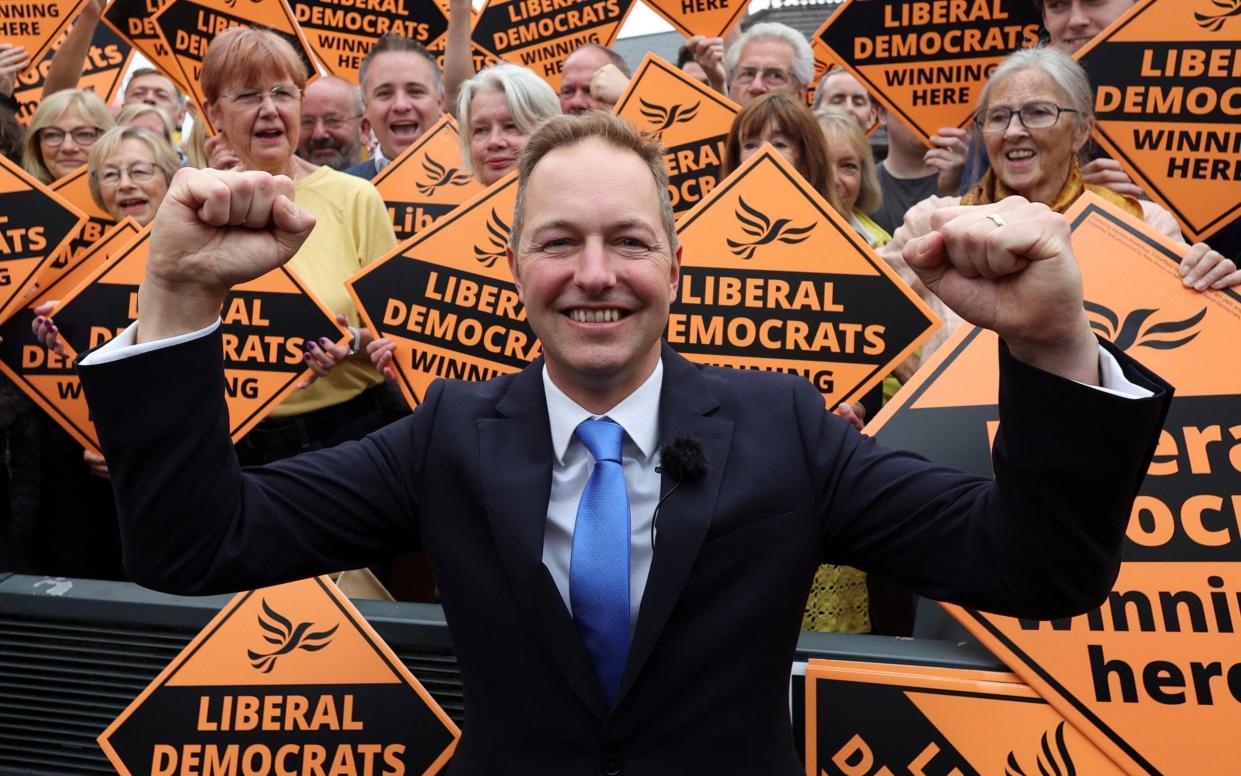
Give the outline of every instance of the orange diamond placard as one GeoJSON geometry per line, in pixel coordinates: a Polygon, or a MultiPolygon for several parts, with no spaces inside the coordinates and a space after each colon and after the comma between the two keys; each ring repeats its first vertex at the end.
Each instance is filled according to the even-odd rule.
{"type": "Polygon", "coordinates": [[[6,0],[0,7],[0,41],[25,49],[32,63],[38,63],[51,48],[53,44],[68,27],[88,0],[6,0]]]}
{"type": "Polygon", "coordinates": [[[188,93],[198,106],[200,118],[207,115],[205,108],[206,98],[200,83],[202,67],[210,42],[217,34],[233,27],[264,27],[288,41],[304,62],[311,82],[319,72],[309,53],[310,47],[286,0],[177,0],[167,3],[155,14],[154,21],[164,47],[171,52],[181,73],[180,82],[189,86],[188,93]]]}
{"type": "Polygon", "coordinates": [[[0,321],[29,295],[37,275],[51,263],[62,246],[86,222],[86,216],[61,197],[5,157],[0,156],[0,321]]]}
{"type": "Polygon", "coordinates": [[[288,0],[294,16],[304,33],[311,49],[331,74],[357,84],[362,60],[379,37],[385,34],[392,34],[412,40],[428,47],[438,42],[447,30],[446,12],[436,3],[425,0],[374,0],[362,3],[342,3],[337,0],[288,0]]]}
{"type": "Polygon", "coordinates": [[[830,408],[845,400],[856,401],[918,347],[939,323],[934,315],[815,190],[771,147],[766,145],[677,222],[683,250],[680,287],[669,318],[666,340],[680,354],[698,363],[801,374],[817,386],[830,408]]]}
{"type": "MultiPolygon", "coordinates": [[[[231,438],[238,440],[296,388],[297,383],[310,373],[304,362],[303,343],[325,337],[340,345],[350,336],[335,321],[335,317],[291,269],[284,265],[252,281],[232,288],[221,311],[226,401],[229,409],[231,438]]],[[[137,293],[145,272],[151,234],[149,225],[134,242],[100,266],[60,303],[51,313],[64,339],[78,353],[98,346],[120,333],[138,317],[137,293]]]]}
{"type": "Polygon", "coordinates": [[[1003,776],[1068,776],[1072,774],[1120,776],[1123,772],[1029,687],[1012,674],[915,664],[858,662],[839,660],[810,660],[806,672],[806,774],[977,774],[1003,776]]]}
{"type": "Polygon", "coordinates": [[[398,241],[402,241],[429,227],[434,220],[456,208],[482,191],[484,187],[469,172],[463,164],[456,121],[446,113],[438,122],[424,132],[417,141],[400,154],[371,181],[385,201],[398,241]]]}
{"type": "Polygon", "coordinates": [[[679,69],[652,53],[647,53],[613,110],[640,130],[658,135],[666,147],[665,169],[669,177],[669,193],[675,214],[687,211],[700,201],[718,183],[727,134],[739,107],[734,102],[687,76],[679,69]]]}
{"type": "Polygon", "coordinates": [[[1145,0],[1076,54],[1096,89],[1094,136],[1142,187],[1175,214],[1187,236],[1202,241],[1241,219],[1241,74],[1241,53],[1237,53],[1241,30],[1241,6],[1231,0],[1145,0]]]}
{"type": "Polygon", "coordinates": [[[633,6],[634,0],[557,0],[553,2],[538,0],[488,0],[473,28],[473,40],[485,50],[500,58],[527,67],[546,80],[555,90],[559,89],[563,59],[582,45],[591,42],[610,47],[633,6]]]}
{"type": "Polygon", "coordinates": [[[135,239],[140,230],[131,217],[117,224],[87,250],[68,261],[55,278],[39,289],[39,294],[0,325],[0,370],[81,445],[94,452],[100,452],[97,438],[73,363],[75,352],[69,347],[64,357],[48,350],[32,333],[33,308],[66,295],[96,268],[135,239]]]}
{"type": "Polygon", "coordinates": [[[113,0],[104,12],[103,21],[122,37],[127,40],[184,93],[188,94],[190,89],[175,57],[159,34],[154,17],[173,0],[113,0]]]}
{"type": "Polygon", "coordinates": [[[736,25],[749,6],[748,0],[644,0],[644,4],[688,38],[697,35],[709,37],[722,37],[736,25]]]}
{"type": "Polygon", "coordinates": [[[350,602],[325,576],[237,594],[99,737],[100,746],[121,776],[193,773],[346,774],[436,774],[448,762],[460,730],[350,602]]]}
{"type": "Polygon", "coordinates": [[[445,216],[382,259],[372,263],[346,282],[366,326],[397,344],[395,360],[401,389],[411,406],[418,406],[431,382],[440,378],[482,380],[519,371],[541,353],[538,340],[530,329],[507,264],[506,249],[518,186],[515,171],[491,186],[469,202],[445,216]]]}
{"type": "Polygon", "coordinates": [[[90,193],[88,168],[84,165],[68,175],[54,182],[50,188],[86,215],[87,220],[72,238],[62,248],[36,278],[36,285],[44,286],[53,281],[71,266],[75,266],[79,258],[93,247],[117,222],[96,203],[90,193]]]}
{"type": "MultiPolygon", "coordinates": [[[[109,106],[121,87],[123,77],[133,57],[133,47],[110,27],[102,24],[96,28],[86,54],[83,72],[78,81],[77,88],[93,91],[109,106]]],[[[21,104],[16,117],[24,123],[28,123],[42,98],[44,81],[53,56],[63,40],[63,36],[34,68],[28,69],[18,77],[18,83],[13,96],[21,104]]]]}
{"type": "Polygon", "coordinates": [[[903,0],[846,0],[815,34],[834,58],[852,72],[887,109],[901,117],[925,143],[942,127],[965,127],[973,115],[979,94],[993,67],[1013,50],[1037,45],[1041,21],[1036,7],[1028,0],[959,0],[955,2],[907,2],[903,0]]]}
{"type": "MultiPolygon", "coordinates": [[[[1224,774],[1233,768],[1236,746],[1230,736],[1202,732],[1234,730],[1240,722],[1237,657],[1237,591],[1241,589],[1241,499],[1241,460],[1237,457],[1241,403],[1241,370],[1230,368],[1241,333],[1241,297],[1230,290],[1201,294],[1182,287],[1177,265],[1187,249],[1088,193],[1066,215],[1073,225],[1073,245],[1081,266],[1088,315],[1094,330],[1177,387],[1150,469],[1137,497],[1127,531],[1119,577],[1105,604],[1085,615],[1055,622],[1026,621],[951,607],[954,616],[1130,774],[1224,774]]],[[[939,462],[985,475],[991,471],[990,442],[998,420],[996,336],[964,324],[867,428],[884,446],[912,450],[939,462]]]]}

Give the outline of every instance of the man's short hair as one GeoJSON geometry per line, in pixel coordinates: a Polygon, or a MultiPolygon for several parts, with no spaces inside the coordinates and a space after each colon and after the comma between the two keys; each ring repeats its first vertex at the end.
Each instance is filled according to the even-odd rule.
{"type": "Polygon", "coordinates": [[[596,139],[616,149],[633,153],[646,164],[657,187],[662,223],[668,237],[670,250],[675,250],[678,241],[668,187],[668,179],[663,160],[665,148],[655,134],[640,133],[627,121],[609,112],[594,111],[580,116],[561,114],[548,119],[530,136],[519,159],[519,183],[509,240],[511,249],[517,254],[523,224],[527,187],[532,171],[543,158],[552,151],[591,139],[596,139]]]}
{"type": "MultiPolygon", "coordinates": [[[[820,107],[826,95],[826,85],[830,78],[841,74],[852,75],[852,73],[839,65],[835,65],[830,67],[817,83],[812,104],[811,109],[817,111],[820,107]]],[[[866,96],[872,107],[878,107],[879,103],[871,96],[868,90],[866,96]]]]}
{"type": "Polygon", "coordinates": [[[597,43],[585,43],[572,53],[583,50],[592,49],[600,51],[608,58],[609,62],[618,68],[626,77],[630,77],[632,74],[628,64],[622,56],[612,49],[597,43]]]}
{"type": "Polygon", "coordinates": [[[130,87],[137,78],[154,75],[168,80],[172,85],[177,104],[180,107],[184,106],[187,100],[187,96],[182,92],[174,80],[158,69],[151,67],[143,67],[133,71],[130,76],[122,93],[127,93],[130,87]]]}
{"type": "Polygon", "coordinates": [[[794,80],[801,86],[808,86],[813,79],[814,69],[814,55],[810,45],[805,36],[793,28],[778,22],[762,22],[754,25],[737,39],[725,52],[725,69],[730,83],[745,46],[752,42],[764,40],[777,40],[787,44],[794,50],[793,73],[794,80]]]}
{"type": "Polygon", "coordinates": [[[692,61],[696,61],[693,53],[687,45],[682,45],[678,50],[676,63],[677,69],[683,69],[686,63],[692,61]]]}
{"type": "Polygon", "coordinates": [[[423,44],[408,38],[391,33],[383,35],[377,39],[370,50],[363,59],[359,71],[359,80],[358,85],[363,91],[364,98],[366,78],[371,62],[381,54],[391,52],[411,52],[424,58],[430,64],[437,96],[443,96],[444,88],[440,69],[434,57],[423,44]]]}
{"type": "Polygon", "coordinates": [[[364,109],[361,88],[355,85],[346,79],[331,74],[321,75],[315,84],[324,84],[333,83],[341,85],[347,89],[350,109],[353,119],[362,115],[364,109]]]}

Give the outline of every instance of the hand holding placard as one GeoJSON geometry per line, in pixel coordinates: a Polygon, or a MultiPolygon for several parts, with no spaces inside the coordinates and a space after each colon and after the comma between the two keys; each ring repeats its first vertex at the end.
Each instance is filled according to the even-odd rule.
{"type": "Polygon", "coordinates": [[[991,205],[940,208],[930,217],[934,231],[905,245],[903,257],[927,287],[965,320],[994,331],[1005,340],[1014,356],[1043,370],[1087,384],[1098,384],[1098,347],[1084,309],[1081,277],[1071,245],[1068,221],[1044,205],[1013,196],[991,205]]]}
{"type": "Polygon", "coordinates": [[[187,333],[205,327],[218,317],[226,292],[235,285],[248,282],[289,261],[315,226],[314,215],[292,203],[293,185],[289,178],[265,173],[183,169],[177,173],[154,222],[150,255],[138,299],[141,316],[136,341],[140,343],[187,333]]]}

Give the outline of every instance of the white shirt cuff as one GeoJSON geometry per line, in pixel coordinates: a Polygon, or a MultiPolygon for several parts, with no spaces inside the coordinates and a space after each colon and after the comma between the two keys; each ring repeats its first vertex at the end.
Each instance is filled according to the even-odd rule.
{"type": "Polygon", "coordinates": [[[1120,397],[1136,399],[1147,398],[1153,395],[1153,391],[1134,384],[1126,378],[1119,363],[1112,354],[1101,346],[1099,348],[1100,385],[1091,387],[1120,397]]]}
{"type": "Polygon", "coordinates": [[[199,330],[171,337],[135,345],[137,321],[131,324],[120,334],[91,353],[79,363],[84,366],[92,366],[106,364],[160,349],[181,344],[210,334],[222,324],[218,317],[215,322],[199,330]]]}

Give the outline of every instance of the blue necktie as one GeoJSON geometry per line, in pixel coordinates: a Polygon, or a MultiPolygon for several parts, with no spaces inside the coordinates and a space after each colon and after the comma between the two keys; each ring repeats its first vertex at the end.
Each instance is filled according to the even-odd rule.
{"type": "Polygon", "coordinates": [[[574,432],[594,457],[596,464],[582,492],[575,523],[570,571],[570,597],[575,624],[595,663],[596,671],[609,705],[615,701],[629,646],[630,511],[621,455],[623,428],[611,420],[586,419],[574,432]]]}

